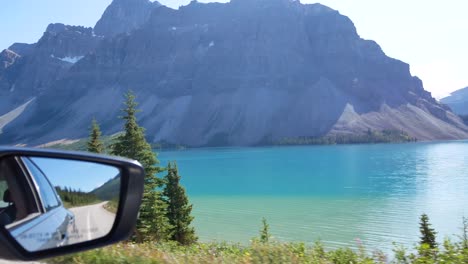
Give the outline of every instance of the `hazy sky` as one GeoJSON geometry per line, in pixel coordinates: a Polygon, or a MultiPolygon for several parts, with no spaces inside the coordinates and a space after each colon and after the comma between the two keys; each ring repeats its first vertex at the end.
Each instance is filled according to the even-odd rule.
{"type": "Polygon", "coordinates": [[[48,158],[35,158],[31,158],[46,176],[53,186],[68,187],[76,190],[80,190],[85,192],[89,192],[101,186],[105,183],[114,178],[120,173],[119,169],[114,167],[95,163],[79,161],[54,159],[48,158]]]}
{"type": "MultiPolygon", "coordinates": [[[[468,0],[449,0],[445,1],[425,0],[397,0],[387,1],[365,0],[321,0],[320,3],[327,5],[350,17],[354,22],[361,37],[377,41],[388,55],[411,64],[411,73],[420,77],[423,81],[426,89],[432,92],[435,97],[440,98],[455,90],[468,86],[468,71],[466,65],[468,61],[468,17],[465,13],[468,9],[468,0]]],[[[1,2],[0,15],[0,49],[4,49],[14,42],[34,42],[38,40],[50,22],[59,22],[76,25],[93,26],[99,18],[111,0],[10,0],[1,2]]],[[[191,0],[163,0],[159,2],[174,8],[187,4],[191,0]]],[[[303,3],[314,3],[318,0],[302,0],[303,3]]]]}

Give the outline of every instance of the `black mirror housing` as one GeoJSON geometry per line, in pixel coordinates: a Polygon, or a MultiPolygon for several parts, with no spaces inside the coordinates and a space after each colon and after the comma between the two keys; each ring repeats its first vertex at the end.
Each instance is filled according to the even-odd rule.
{"type": "Polygon", "coordinates": [[[21,246],[4,226],[0,226],[0,258],[5,259],[27,261],[42,259],[88,250],[109,245],[123,240],[128,238],[134,231],[139,209],[142,199],[144,184],[144,170],[140,164],[136,161],[120,158],[86,153],[50,150],[25,148],[18,148],[0,147],[0,160],[9,157],[27,157],[50,158],[74,161],[80,161],[112,166],[120,170],[120,194],[118,206],[114,223],[109,233],[103,237],[98,238],[94,240],[34,252],[30,252],[26,250],[21,246]]]}

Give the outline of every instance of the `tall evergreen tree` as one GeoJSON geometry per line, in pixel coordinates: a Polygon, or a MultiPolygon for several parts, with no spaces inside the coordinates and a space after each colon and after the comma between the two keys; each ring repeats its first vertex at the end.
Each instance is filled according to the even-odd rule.
{"type": "Polygon", "coordinates": [[[420,243],[421,245],[426,244],[432,249],[433,249],[437,248],[436,237],[436,231],[432,228],[430,223],[429,222],[429,218],[426,214],[422,214],[420,220],[420,228],[421,238],[420,243]]]}
{"type": "Polygon", "coordinates": [[[100,127],[95,118],[94,120],[93,118],[91,131],[87,145],[87,149],[89,152],[98,153],[103,153],[104,151],[104,145],[102,141],[101,140],[101,132],[100,127]]]}
{"type": "Polygon", "coordinates": [[[135,238],[137,242],[151,241],[154,240],[159,241],[168,239],[169,225],[168,220],[166,216],[167,206],[163,199],[160,191],[157,191],[164,185],[162,180],[155,175],[163,170],[158,166],[159,162],[150,145],[145,138],[144,129],[137,124],[136,114],[140,111],[136,109],[138,105],[135,100],[135,96],[130,90],[126,95],[125,107],[123,110],[124,114],[121,118],[125,121],[124,132],[119,136],[111,146],[113,155],[125,157],[139,161],[145,169],[144,190],[142,202],[140,209],[140,215],[137,224],[135,238]]]}
{"type": "Polygon", "coordinates": [[[174,162],[173,164],[169,163],[167,169],[168,173],[166,177],[165,176],[166,185],[163,191],[164,197],[168,206],[167,215],[171,228],[170,239],[176,241],[183,245],[188,245],[197,241],[194,228],[190,226],[194,218],[191,216],[192,206],[189,201],[184,188],[180,184],[181,177],[178,173],[177,164],[174,162]]]}

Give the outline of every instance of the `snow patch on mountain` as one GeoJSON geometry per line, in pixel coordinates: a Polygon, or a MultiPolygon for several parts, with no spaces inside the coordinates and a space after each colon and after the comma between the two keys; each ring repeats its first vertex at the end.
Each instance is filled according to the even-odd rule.
{"type": "Polygon", "coordinates": [[[81,59],[85,57],[83,56],[78,56],[72,57],[66,56],[68,57],[60,58],[59,59],[65,62],[68,62],[74,64],[81,60],[81,59]]]}
{"type": "Polygon", "coordinates": [[[62,58],[58,57],[57,57],[52,54],[53,55],[50,55],[51,58],[55,58],[60,60],[66,62],[73,64],[77,63],[79,61],[83,58],[85,57],[83,56],[67,56],[62,58]]]}

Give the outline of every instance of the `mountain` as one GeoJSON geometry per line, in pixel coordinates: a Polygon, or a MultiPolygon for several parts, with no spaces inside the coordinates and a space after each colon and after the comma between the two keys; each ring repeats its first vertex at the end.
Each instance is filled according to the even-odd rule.
{"type": "Polygon", "coordinates": [[[61,78],[70,68],[75,63],[89,52],[95,49],[101,38],[95,36],[92,32],[92,28],[87,28],[79,26],[70,26],[62,24],[50,24],[47,28],[41,39],[34,45],[14,43],[9,49],[2,52],[14,51],[17,55],[14,63],[2,72],[0,70],[0,116],[19,107],[38,96],[50,87],[56,80],[61,78]]]}
{"type": "Polygon", "coordinates": [[[468,87],[461,89],[454,92],[449,96],[440,100],[440,102],[449,106],[456,114],[461,115],[468,115],[468,87]]]}
{"type": "Polygon", "coordinates": [[[118,176],[108,181],[101,186],[97,188],[90,192],[90,194],[96,195],[99,199],[103,201],[107,201],[115,199],[118,199],[120,192],[120,176],[118,176]]]}
{"type": "Polygon", "coordinates": [[[106,10],[101,18],[94,27],[95,34],[110,37],[124,33],[128,33],[135,29],[136,29],[143,25],[148,19],[154,8],[161,6],[160,2],[151,2],[148,0],[114,0],[106,10]]]}
{"type": "MultiPolygon", "coordinates": [[[[124,93],[130,89],[135,92],[142,110],[139,121],[146,129],[149,139],[154,142],[160,141],[191,146],[254,145],[262,142],[286,138],[365,133],[369,130],[399,130],[421,140],[468,138],[468,128],[449,108],[437,102],[424,88],[421,79],[411,76],[408,64],[387,56],[376,42],[360,38],[352,21],[338,12],[320,4],[302,4],[298,1],[286,0],[233,0],[227,4],[215,3],[204,4],[194,1],[176,11],[161,5],[154,9],[145,0],[146,10],[152,9],[147,19],[135,21],[135,26],[123,28],[115,21],[115,32],[99,21],[94,30],[95,34],[104,36],[91,52],[80,53],[83,58],[67,68],[18,115],[10,119],[4,126],[0,142],[38,144],[66,138],[86,138],[91,120],[95,117],[106,134],[113,134],[121,130],[120,111],[124,93]]],[[[127,5],[129,0],[115,0],[106,11],[101,21],[135,17],[128,14],[120,16],[117,7],[127,5]]]]}

